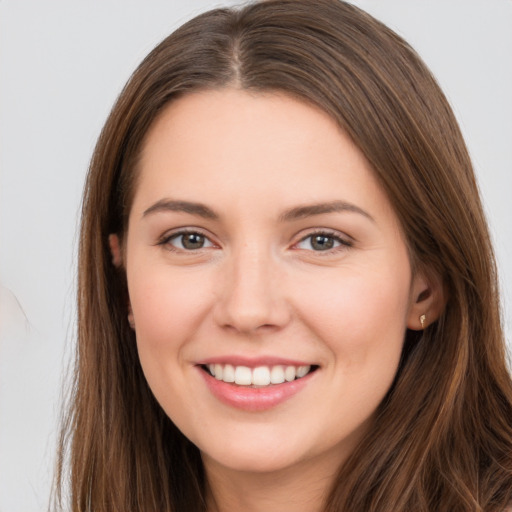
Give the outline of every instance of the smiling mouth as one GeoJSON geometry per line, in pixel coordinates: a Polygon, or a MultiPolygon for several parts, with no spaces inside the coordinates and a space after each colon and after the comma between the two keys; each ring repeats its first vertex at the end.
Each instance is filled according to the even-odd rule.
{"type": "Polygon", "coordinates": [[[207,364],[200,367],[211,376],[220,381],[240,386],[253,387],[267,387],[297,380],[302,378],[318,369],[318,365],[306,365],[298,366],[288,365],[260,366],[253,368],[245,366],[236,366],[229,364],[207,364]]]}

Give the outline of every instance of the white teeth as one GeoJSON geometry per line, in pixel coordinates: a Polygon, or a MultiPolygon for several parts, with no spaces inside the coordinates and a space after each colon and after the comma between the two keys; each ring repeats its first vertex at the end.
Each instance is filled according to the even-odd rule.
{"type": "Polygon", "coordinates": [[[298,378],[301,378],[305,376],[309,372],[310,368],[309,366],[299,366],[296,374],[298,378]]]}
{"type": "Polygon", "coordinates": [[[233,366],[228,364],[224,366],[223,373],[223,380],[224,382],[231,383],[235,382],[235,370],[233,366]]]}
{"type": "Polygon", "coordinates": [[[237,366],[235,369],[235,383],[239,385],[251,385],[252,383],[252,373],[250,368],[243,366],[237,366]]]}
{"type": "Polygon", "coordinates": [[[282,366],[273,366],[270,372],[270,382],[273,384],[280,384],[284,382],[285,380],[285,376],[284,367],[282,366]]]}
{"type": "Polygon", "coordinates": [[[291,382],[297,378],[301,378],[307,375],[311,369],[311,365],[305,365],[296,367],[291,365],[285,367],[281,365],[271,366],[262,366],[251,369],[245,366],[235,366],[228,364],[224,365],[218,364],[208,364],[208,370],[217,380],[221,380],[227,383],[233,383],[244,386],[267,386],[271,384],[281,384],[285,382],[291,382]]]}
{"type": "Polygon", "coordinates": [[[285,380],[289,382],[294,380],[296,376],[296,368],[293,366],[287,366],[285,370],[285,380]]]}
{"type": "Polygon", "coordinates": [[[268,367],[258,367],[253,370],[252,377],[252,384],[259,386],[265,386],[269,385],[271,381],[270,378],[270,371],[268,367]]]}
{"type": "Polygon", "coordinates": [[[216,379],[219,380],[223,380],[223,368],[221,364],[215,364],[214,374],[216,379]]]}

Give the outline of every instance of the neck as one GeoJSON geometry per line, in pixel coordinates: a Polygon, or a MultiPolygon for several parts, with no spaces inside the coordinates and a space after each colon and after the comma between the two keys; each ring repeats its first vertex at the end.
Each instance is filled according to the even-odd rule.
{"type": "Polygon", "coordinates": [[[334,464],[330,467],[326,467],[324,459],[321,465],[310,460],[293,468],[262,473],[240,471],[224,467],[203,457],[207,476],[208,486],[207,500],[208,504],[208,512],[232,512],[237,509],[246,512],[321,512],[337,471],[339,464],[334,464]]]}

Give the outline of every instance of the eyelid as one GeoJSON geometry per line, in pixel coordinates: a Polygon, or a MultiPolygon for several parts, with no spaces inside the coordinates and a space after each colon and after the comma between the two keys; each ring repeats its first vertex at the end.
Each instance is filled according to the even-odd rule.
{"type": "MultiPolygon", "coordinates": [[[[302,250],[295,247],[308,238],[317,235],[321,235],[333,238],[341,244],[337,247],[321,251],[316,251],[310,250],[310,252],[323,253],[325,254],[334,252],[341,249],[347,249],[353,246],[355,241],[351,236],[337,230],[329,228],[311,228],[305,232],[301,232],[296,240],[292,245],[292,249],[302,250]]],[[[204,249],[219,248],[219,244],[213,240],[212,235],[202,228],[194,226],[188,226],[171,229],[160,236],[155,244],[163,246],[168,244],[170,240],[186,234],[198,234],[206,238],[212,246],[197,249],[193,251],[177,248],[173,246],[171,250],[189,252],[198,252],[204,249]]]]}
{"type": "MultiPolygon", "coordinates": [[[[192,226],[188,226],[186,227],[174,228],[174,229],[167,231],[162,235],[158,239],[155,245],[164,246],[168,244],[173,239],[183,235],[190,234],[198,234],[202,236],[210,242],[214,248],[220,245],[213,240],[211,235],[207,233],[204,229],[198,227],[192,226]]],[[[169,246],[173,248],[172,249],[168,247],[168,250],[174,251],[193,252],[198,252],[205,249],[209,249],[213,247],[205,247],[194,250],[195,251],[190,250],[182,249],[173,246],[169,246]]]]}
{"type": "MultiPolygon", "coordinates": [[[[321,235],[329,237],[334,239],[340,243],[340,246],[325,250],[326,251],[318,251],[310,250],[310,252],[313,252],[326,254],[334,252],[338,250],[348,249],[354,245],[355,240],[351,237],[345,233],[333,229],[325,228],[313,228],[304,233],[303,231],[300,235],[300,238],[295,242],[293,243],[292,248],[296,248],[297,245],[307,239],[316,235],[321,235]]],[[[307,250],[306,248],[301,250],[307,250]]]]}

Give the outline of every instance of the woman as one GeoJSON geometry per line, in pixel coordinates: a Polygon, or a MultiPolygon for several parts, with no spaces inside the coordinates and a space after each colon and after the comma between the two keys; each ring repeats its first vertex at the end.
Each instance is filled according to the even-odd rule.
{"type": "Polygon", "coordinates": [[[270,0],[235,10],[216,10],[197,17],[162,42],[142,63],[125,88],[106,123],[92,161],[84,198],[79,267],[79,339],[75,385],[70,413],[63,432],[58,483],[64,482],[63,462],[69,453],[72,510],[141,511],[311,510],[318,511],[504,511],[512,500],[512,385],[506,366],[492,251],[469,157],[453,114],[432,76],[408,45],[387,28],[353,6],[338,1],[270,0]]]}

